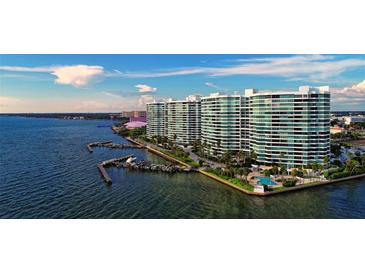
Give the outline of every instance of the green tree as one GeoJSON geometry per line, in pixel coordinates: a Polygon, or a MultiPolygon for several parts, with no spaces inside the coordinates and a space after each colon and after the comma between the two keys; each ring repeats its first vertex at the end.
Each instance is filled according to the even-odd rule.
{"type": "Polygon", "coordinates": [[[253,150],[251,150],[250,154],[250,158],[255,161],[257,161],[257,155],[255,151],[253,150]]]}
{"type": "Polygon", "coordinates": [[[334,143],[332,144],[331,145],[331,153],[334,154],[334,155],[337,159],[341,154],[341,145],[339,144],[334,143]]]}
{"type": "Polygon", "coordinates": [[[291,172],[291,176],[293,177],[297,177],[298,175],[298,170],[296,169],[292,169],[291,172]]]}
{"type": "Polygon", "coordinates": [[[361,165],[364,167],[365,167],[365,154],[364,154],[360,156],[361,165]]]}
{"type": "Polygon", "coordinates": [[[287,170],[285,166],[286,165],[280,165],[280,170],[282,181],[284,180],[284,174],[288,173],[287,172],[287,170]]]}
{"type": "Polygon", "coordinates": [[[246,167],[243,167],[238,169],[238,173],[240,176],[244,176],[244,179],[246,183],[247,181],[247,176],[249,175],[250,171],[250,169],[246,167]]]}
{"type": "Polygon", "coordinates": [[[351,159],[349,160],[347,160],[346,163],[346,169],[350,172],[350,176],[351,176],[354,170],[358,167],[359,167],[360,163],[358,161],[351,159]]]}
{"type": "Polygon", "coordinates": [[[318,163],[314,162],[311,164],[311,168],[314,173],[315,173],[319,170],[319,166],[318,163]]]}
{"type": "Polygon", "coordinates": [[[237,152],[235,158],[236,156],[236,160],[239,165],[243,160],[244,165],[245,164],[248,156],[248,153],[245,151],[240,150],[240,151],[237,152]]]}
{"type": "Polygon", "coordinates": [[[270,177],[270,171],[267,169],[266,168],[263,172],[264,176],[269,177],[270,177]]]}
{"type": "Polygon", "coordinates": [[[328,168],[330,160],[330,158],[328,155],[323,158],[324,167],[327,168],[328,168]]]}
{"type": "Polygon", "coordinates": [[[227,151],[222,155],[221,160],[221,161],[227,165],[229,165],[230,164],[232,160],[233,152],[231,151],[227,151]]]}
{"type": "Polygon", "coordinates": [[[277,175],[279,172],[279,170],[278,166],[274,165],[271,170],[274,175],[277,175]]]}

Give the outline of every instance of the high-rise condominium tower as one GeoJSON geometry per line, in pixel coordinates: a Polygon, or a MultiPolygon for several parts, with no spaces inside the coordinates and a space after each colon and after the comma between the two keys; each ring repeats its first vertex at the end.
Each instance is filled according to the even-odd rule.
{"type": "Polygon", "coordinates": [[[300,87],[298,92],[251,92],[245,95],[250,97],[250,105],[252,112],[250,120],[251,142],[251,149],[255,151],[257,155],[257,160],[262,163],[274,163],[286,165],[287,167],[300,166],[306,166],[312,163],[322,163],[325,156],[329,155],[330,149],[330,100],[329,87],[320,87],[316,88],[306,86],[300,87]]]}
{"type": "Polygon", "coordinates": [[[179,144],[186,145],[191,144],[193,140],[200,139],[205,151],[213,156],[218,157],[228,151],[254,151],[257,156],[257,161],[263,164],[282,164],[289,168],[308,165],[315,162],[322,163],[325,156],[329,155],[330,147],[330,100],[329,87],[313,87],[303,86],[297,91],[262,92],[252,89],[245,89],[245,95],[226,95],[219,93],[214,93],[206,97],[188,97],[183,101],[171,101],[164,103],[155,103],[147,104],[147,134],[149,138],[155,135],[166,136],[171,140],[179,144]]]}
{"type": "Polygon", "coordinates": [[[178,144],[183,145],[187,145],[191,144],[195,140],[200,139],[201,125],[200,127],[201,109],[201,100],[200,96],[196,95],[191,95],[184,100],[178,101],[170,100],[166,103],[165,108],[166,108],[165,117],[166,126],[165,126],[168,139],[173,141],[178,144]]]}
{"type": "Polygon", "coordinates": [[[147,113],[146,117],[147,121],[147,138],[151,138],[155,136],[164,136],[165,134],[165,103],[163,102],[155,102],[151,103],[147,103],[146,105],[147,109],[147,113]]]}

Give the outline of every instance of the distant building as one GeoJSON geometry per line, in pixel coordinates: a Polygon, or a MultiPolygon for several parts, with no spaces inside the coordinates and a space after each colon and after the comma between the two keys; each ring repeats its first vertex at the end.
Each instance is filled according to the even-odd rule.
{"type": "Polygon", "coordinates": [[[343,128],[336,125],[336,126],[330,128],[330,133],[332,134],[343,133],[347,131],[343,128]]]}
{"type": "Polygon", "coordinates": [[[346,125],[349,125],[354,123],[365,122],[365,116],[361,115],[357,115],[359,116],[343,116],[342,119],[346,125]]]}
{"type": "Polygon", "coordinates": [[[129,122],[146,122],[146,117],[130,117],[129,120],[129,122]]]}
{"type": "Polygon", "coordinates": [[[121,114],[122,117],[129,118],[134,117],[132,118],[142,117],[146,117],[146,111],[123,111],[121,114]]]}
{"type": "Polygon", "coordinates": [[[136,121],[132,122],[129,122],[124,124],[125,127],[129,129],[140,128],[144,127],[148,124],[146,122],[136,121]]]}

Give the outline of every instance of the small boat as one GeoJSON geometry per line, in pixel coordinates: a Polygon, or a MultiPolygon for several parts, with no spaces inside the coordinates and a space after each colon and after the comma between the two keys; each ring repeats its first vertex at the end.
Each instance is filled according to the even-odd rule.
{"type": "Polygon", "coordinates": [[[126,163],[129,164],[130,164],[136,160],[136,157],[131,157],[127,159],[126,163]]]}

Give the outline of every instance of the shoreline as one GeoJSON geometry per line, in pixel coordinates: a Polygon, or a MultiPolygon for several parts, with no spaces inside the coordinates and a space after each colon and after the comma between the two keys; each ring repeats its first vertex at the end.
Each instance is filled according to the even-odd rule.
{"type": "MultiPolygon", "coordinates": [[[[277,194],[284,193],[306,189],[319,186],[332,184],[349,180],[354,179],[365,177],[365,173],[337,179],[333,180],[330,180],[322,182],[317,182],[300,185],[295,186],[277,190],[269,191],[261,193],[247,190],[236,185],[228,181],[202,169],[198,169],[198,172],[218,182],[226,185],[248,195],[259,196],[269,196],[277,194]]],[[[181,164],[187,167],[194,168],[188,164],[181,161],[163,153],[163,152],[157,150],[143,144],[129,137],[125,137],[125,139],[131,142],[139,145],[151,152],[156,154],[170,161],[181,164]]]]}

